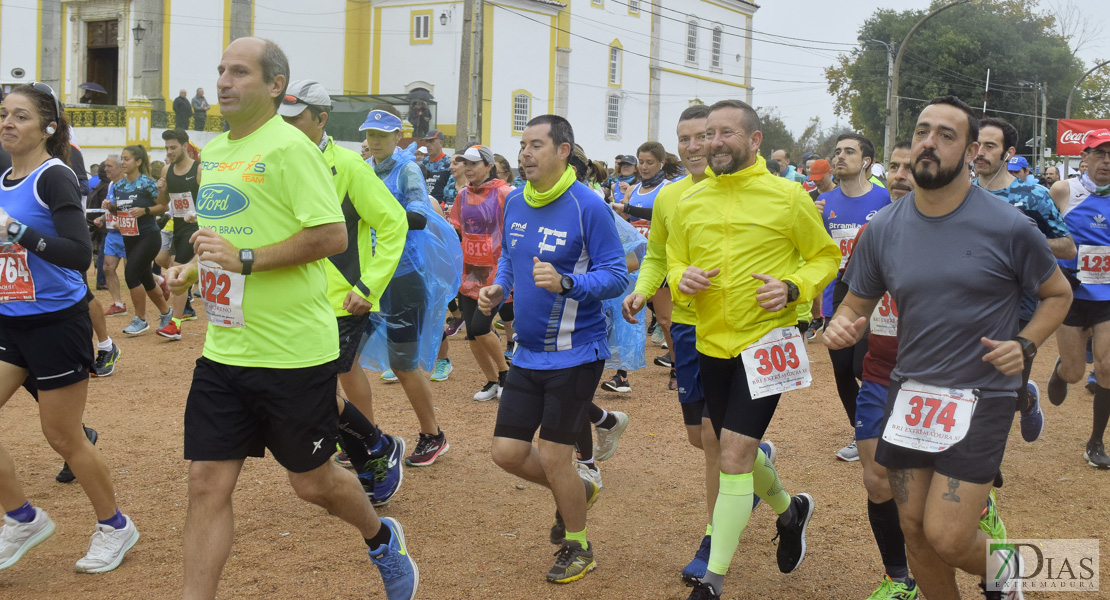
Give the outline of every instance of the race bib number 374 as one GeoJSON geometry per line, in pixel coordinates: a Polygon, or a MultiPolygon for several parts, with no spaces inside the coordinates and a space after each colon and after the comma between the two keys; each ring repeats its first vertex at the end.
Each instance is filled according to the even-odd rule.
{"type": "Polygon", "coordinates": [[[893,409],[882,436],[884,440],[898,446],[933,453],[942,452],[963,439],[967,434],[978,398],[976,391],[972,389],[956,389],[928,385],[912,380],[907,380],[902,385],[894,401],[893,409]]]}
{"type": "Polygon", "coordinates": [[[809,386],[812,380],[809,368],[809,361],[805,349],[805,342],[797,327],[777,327],[740,353],[743,361],[752,399],[757,399],[791,390],[809,386]]]}

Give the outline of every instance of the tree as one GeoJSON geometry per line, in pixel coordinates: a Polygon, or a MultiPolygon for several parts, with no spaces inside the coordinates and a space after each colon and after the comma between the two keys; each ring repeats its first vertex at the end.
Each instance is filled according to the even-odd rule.
{"type": "Polygon", "coordinates": [[[766,160],[770,160],[772,153],[776,150],[784,149],[790,151],[792,162],[796,162],[800,157],[795,155],[793,149],[795,145],[794,137],[784,124],[776,109],[767,109],[760,107],[755,110],[760,117],[763,140],[760,147],[760,153],[766,160]]]}
{"type": "Polygon", "coordinates": [[[1110,119],[1110,65],[1106,65],[1094,72],[1085,79],[1073,96],[1073,102],[1072,117],[1090,119],[1110,119]]]}
{"type": "MultiPolygon", "coordinates": [[[[1018,128],[1022,143],[1039,132],[1040,94],[1020,81],[1038,82],[1046,85],[1049,118],[1062,118],[1068,92],[1085,69],[1069,48],[1067,38],[1060,32],[1052,15],[1035,13],[1021,0],[983,0],[951,8],[937,15],[916,32],[904,54],[900,72],[899,128],[894,139],[904,139],[909,135],[923,106],[933,97],[952,93],[978,109],[983,103],[986,74],[990,68],[990,93],[987,102],[987,115],[1004,117],[1018,128]]],[[[849,115],[853,126],[876,143],[877,148],[882,145],[886,107],[887,65],[886,53],[869,45],[838,56],[838,64],[826,70],[829,91],[836,99],[836,114],[849,115]]],[[[931,9],[899,11],[880,9],[864,22],[859,33],[863,37],[900,43],[911,28],[927,13],[949,0],[934,0],[931,9]]],[[[1054,138],[1055,121],[1049,121],[1048,137],[1054,138]]],[[[1018,153],[1031,150],[1023,146],[1018,153]]]]}

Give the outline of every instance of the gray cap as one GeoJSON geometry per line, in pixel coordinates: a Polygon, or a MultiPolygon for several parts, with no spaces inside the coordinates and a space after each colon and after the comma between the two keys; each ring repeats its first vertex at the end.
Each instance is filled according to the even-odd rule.
{"type": "Polygon", "coordinates": [[[331,109],[332,105],[330,96],[323,85],[313,80],[296,80],[287,85],[286,94],[277,112],[283,117],[295,117],[302,113],[307,106],[311,105],[326,111],[331,109]]]}
{"type": "Polygon", "coordinates": [[[492,152],[487,146],[479,145],[474,145],[466,149],[462,156],[465,160],[476,162],[480,160],[485,162],[487,164],[492,164],[494,161],[494,156],[492,152]]]}

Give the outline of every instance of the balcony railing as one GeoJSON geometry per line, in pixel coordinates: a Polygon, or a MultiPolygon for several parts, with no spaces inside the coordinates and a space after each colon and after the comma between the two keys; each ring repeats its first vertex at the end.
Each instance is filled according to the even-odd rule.
{"type": "Polygon", "coordinates": [[[125,108],[121,106],[83,107],[75,107],[67,106],[65,112],[72,126],[77,127],[122,127],[126,126],[125,108]]]}

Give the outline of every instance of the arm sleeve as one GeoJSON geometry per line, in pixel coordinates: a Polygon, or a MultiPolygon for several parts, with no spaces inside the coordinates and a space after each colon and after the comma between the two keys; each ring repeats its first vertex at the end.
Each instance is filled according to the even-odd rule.
{"type": "MultiPolygon", "coordinates": [[[[357,160],[351,160],[352,180],[349,189],[353,191],[352,202],[362,221],[377,232],[375,249],[373,259],[362,263],[359,282],[352,289],[378,307],[381,295],[391,279],[404,249],[408,227],[406,213],[367,163],[357,160]]],[[[359,243],[370,244],[369,236],[364,241],[360,236],[359,243]]]]}
{"type": "Polygon", "coordinates": [[[629,215],[640,219],[651,220],[653,211],[652,207],[625,206],[625,212],[629,215]]]}
{"type": "Polygon", "coordinates": [[[594,194],[593,201],[583,206],[582,220],[584,229],[586,249],[592,264],[587,273],[571,274],[575,286],[565,295],[574,300],[594,299],[603,300],[620,296],[629,281],[623,248],[610,209],[594,194]]]}
{"type": "Polygon", "coordinates": [[[92,246],[86,221],[78,190],[77,180],[67,168],[60,166],[51,166],[38,179],[38,193],[50,210],[57,236],[49,236],[28,227],[20,240],[21,245],[40,258],[59,267],[83,271],[90,265],[92,257],[92,246]]]}
{"type": "Polygon", "coordinates": [[[839,249],[828,233],[818,212],[812,209],[812,201],[799,185],[793,192],[794,225],[791,231],[792,240],[802,257],[804,263],[793,273],[782,280],[793,282],[799,289],[799,302],[809,302],[820,294],[825,286],[836,276],[841,258],[839,249]]]}

